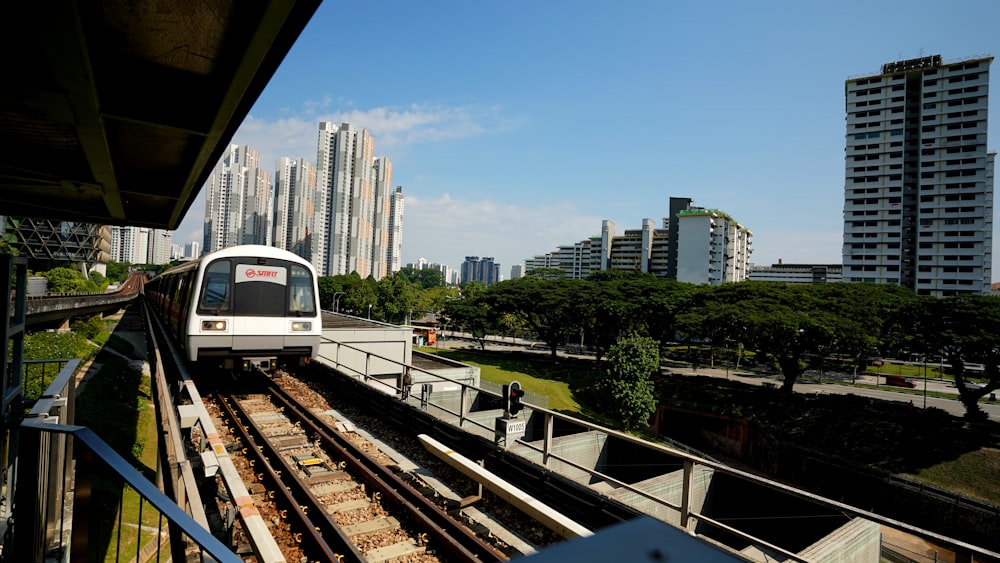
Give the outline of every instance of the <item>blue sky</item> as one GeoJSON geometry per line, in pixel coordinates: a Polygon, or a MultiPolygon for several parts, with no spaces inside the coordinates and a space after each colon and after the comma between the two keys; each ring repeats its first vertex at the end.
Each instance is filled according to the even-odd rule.
{"type": "MultiPolygon", "coordinates": [[[[512,264],[600,233],[602,219],[614,220],[618,231],[639,227],[644,217],[660,223],[671,197],[693,197],[696,205],[724,210],[753,232],[754,263],[841,263],[845,127],[844,81],[851,76],[878,72],[884,62],[935,54],[950,60],[1000,52],[1000,3],[993,0],[788,2],[708,1],[410,1],[327,2],[321,5],[232,140],[255,147],[270,168],[282,156],[315,160],[318,121],[346,122],[371,130],[378,153],[393,160],[395,182],[406,194],[403,262],[425,259],[458,267],[467,255],[494,256],[506,278],[512,264]]],[[[201,192],[174,236],[175,245],[201,239],[205,197],[201,192]]],[[[990,122],[990,151],[1000,146],[996,117],[990,122]]]]}

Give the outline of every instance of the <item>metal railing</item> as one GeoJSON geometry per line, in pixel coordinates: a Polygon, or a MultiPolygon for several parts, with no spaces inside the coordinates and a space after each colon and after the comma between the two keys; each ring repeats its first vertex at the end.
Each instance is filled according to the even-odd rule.
{"type": "Polygon", "coordinates": [[[75,375],[80,360],[68,360],[17,429],[16,489],[13,493],[15,519],[7,531],[0,559],[5,562],[43,561],[50,558],[60,561],[214,561],[238,563],[241,559],[193,519],[126,460],[88,428],[74,425],[75,375]]]}
{"type": "MultiPolygon", "coordinates": [[[[530,461],[561,474],[566,468],[587,475],[589,483],[605,483],[615,489],[622,489],[672,513],[671,521],[679,522],[679,527],[694,534],[698,524],[703,524],[779,554],[790,560],[804,562],[810,559],[728,525],[695,508],[694,491],[706,472],[718,473],[815,503],[850,517],[863,519],[883,525],[932,541],[961,553],[1000,559],[1000,554],[953,538],[948,537],[746,472],[684,451],[640,439],[636,437],[526,403],[523,416],[529,427],[540,425],[542,439],[532,441],[518,439],[514,441],[520,447],[514,451],[530,461]],[[668,500],[556,453],[554,434],[557,420],[565,436],[566,425],[575,425],[583,430],[602,433],[611,438],[653,450],[680,460],[682,488],[678,499],[668,500]]],[[[324,339],[327,344],[335,346],[333,357],[319,356],[347,376],[359,379],[367,385],[398,397],[439,418],[452,417],[452,424],[482,436],[495,436],[496,428],[481,422],[483,416],[477,418],[470,409],[483,394],[501,400],[498,394],[387,358],[358,347],[324,339]],[[456,402],[454,393],[446,394],[441,401],[432,393],[412,392],[403,385],[403,374],[417,372],[462,387],[456,402]],[[398,365],[400,374],[395,382],[373,375],[369,368],[373,362],[379,364],[391,363],[398,365]],[[343,356],[350,356],[350,366],[338,360],[343,356]],[[365,369],[355,369],[360,363],[365,369]],[[357,362],[359,356],[365,359],[357,362]]],[[[509,450],[515,444],[507,444],[509,450]]]]}

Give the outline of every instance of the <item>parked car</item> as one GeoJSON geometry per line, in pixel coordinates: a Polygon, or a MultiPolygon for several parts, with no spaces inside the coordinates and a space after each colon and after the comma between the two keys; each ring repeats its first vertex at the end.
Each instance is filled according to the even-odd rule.
{"type": "Polygon", "coordinates": [[[906,378],[902,376],[898,375],[886,375],[886,385],[910,388],[916,388],[916,383],[910,378],[906,378]]]}

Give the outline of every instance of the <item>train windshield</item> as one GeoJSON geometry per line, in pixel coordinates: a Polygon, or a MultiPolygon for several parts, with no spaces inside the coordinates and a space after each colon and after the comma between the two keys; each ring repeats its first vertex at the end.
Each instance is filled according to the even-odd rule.
{"type": "Polygon", "coordinates": [[[221,260],[212,263],[207,269],[205,275],[204,288],[200,305],[201,310],[216,312],[229,311],[231,300],[230,284],[231,276],[230,271],[231,267],[229,260],[221,260]]]}
{"type": "Polygon", "coordinates": [[[239,316],[315,316],[317,308],[313,277],[308,268],[282,260],[259,260],[255,258],[219,259],[207,267],[199,312],[213,314],[225,312],[239,316]]]}
{"type": "Polygon", "coordinates": [[[296,265],[292,265],[291,270],[289,300],[289,312],[293,314],[315,314],[316,310],[316,301],[313,289],[313,283],[311,274],[306,268],[296,265]]]}

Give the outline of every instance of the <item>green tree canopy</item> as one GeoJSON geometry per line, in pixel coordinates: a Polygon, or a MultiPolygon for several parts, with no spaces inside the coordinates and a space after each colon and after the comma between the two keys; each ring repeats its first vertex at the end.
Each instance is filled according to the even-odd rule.
{"type": "Polygon", "coordinates": [[[655,410],[656,404],[652,376],[658,371],[660,362],[659,343],[648,337],[631,334],[611,347],[608,353],[608,368],[606,376],[600,381],[599,387],[606,401],[606,406],[611,416],[627,430],[643,427],[655,410]]]}
{"type": "Polygon", "coordinates": [[[54,293],[70,293],[93,292],[98,290],[96,285],[84,276],[78,269],[66,267],[55,267],[42,274],[47,279],[47,291],[54,293]]]}
{"type": "Polygon", "coordinates": [[[446,282],[443,272],[435,268],[430,268],[418,269],[410,267],[403,267],[398,273],[406,277],[408,280],[418,284],[422,289],[427,289],[446,286],[446,282]]]}
{"type": "Polygon", "coordinates": [[[112,283],[121,283],[127,280],[131,264],[128,262],[119,262],[111,261],[107,263],[106,274],[107,279],[112,283]]]}

